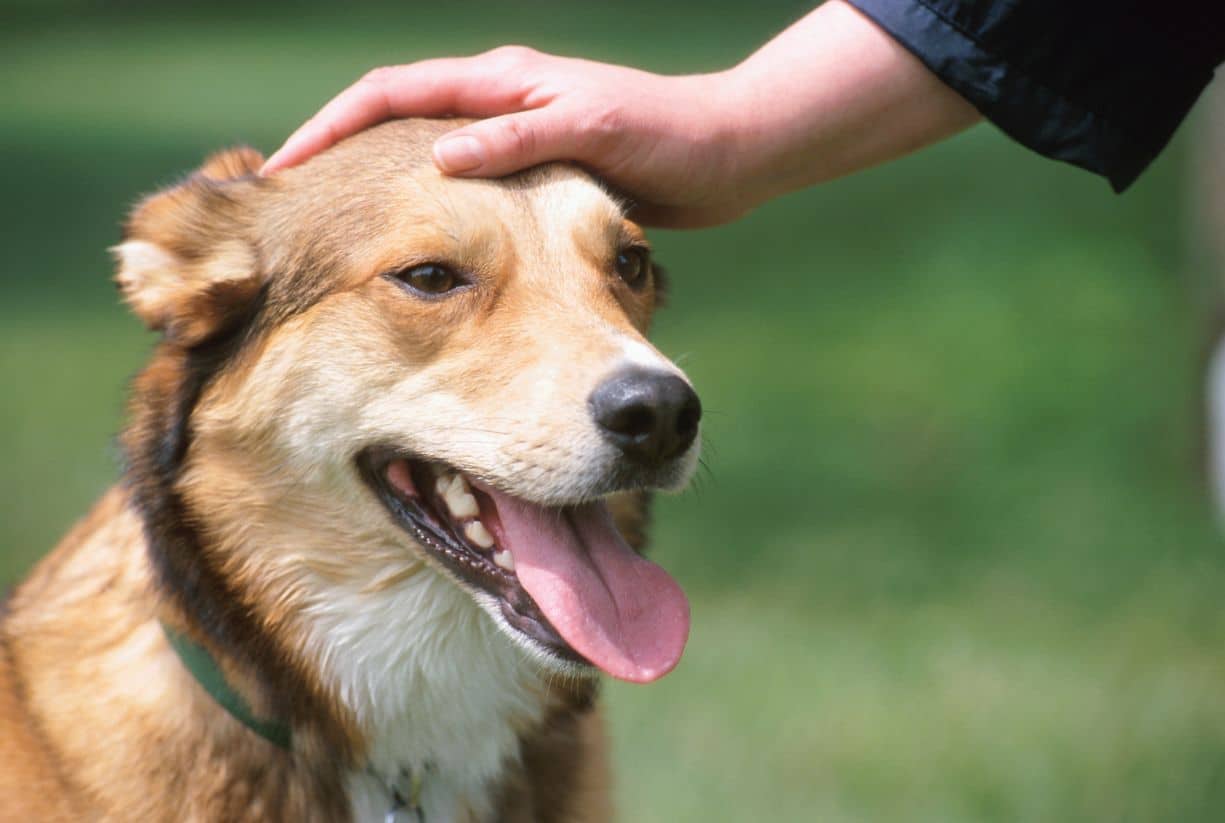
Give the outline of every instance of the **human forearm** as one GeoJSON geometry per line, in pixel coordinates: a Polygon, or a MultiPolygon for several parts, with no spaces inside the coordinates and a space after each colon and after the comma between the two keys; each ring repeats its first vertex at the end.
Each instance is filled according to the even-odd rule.
{"type": "Polygon", "coordinates": [[[503,48],[468,58],[433,60],[373,71],[341,93],[293,135],[265,168],[267,174],[291,166],[358,130],[392,117],[461,115],[487,118],[445,135],[435,146],[434,161],[447,174],[474,177],[502,176],[551,159],[577,161],[619,189],[633,202],[635,218],[649,224],[691,228],[728,222],[774,196],[892,159],[962,129],[976,120],[977,113],[884,32],[842,0],[831,0],[779,35],[733,69],[712,74],[669,77],[624,67],[550,55],[523,48],[503,48]]]}
{"type": "Polygon", "coordinates": [[[743,165],[736,174],[752,188],[754,199],[762,200],[889,161],[954,134],[978,121],[978,113],[891,37],[847,3],[831,0],[791,26],[725,75],[737,121],[735,155],[743,165]]]}

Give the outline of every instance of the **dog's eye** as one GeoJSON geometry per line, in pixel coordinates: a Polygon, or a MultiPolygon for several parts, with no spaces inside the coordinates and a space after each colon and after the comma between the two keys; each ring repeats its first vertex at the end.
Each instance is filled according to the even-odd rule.
{"type": "Polygon", "coordinates": [[[400,271],[394,272],[389,275],[413,291],[428,296],[434,296],[443,294],[461,285],[462,281],[451,269],[441,265],[430,263],[411,267],[400,271]]]}
{"type": "Polygon", "coordinates": [[[617,274],[624,282],[632,288],[637,289],[645,285],[650,268],[648,252],[645,248],[634,246],[620,250],[614,262],[614,267],[617,274]]]}

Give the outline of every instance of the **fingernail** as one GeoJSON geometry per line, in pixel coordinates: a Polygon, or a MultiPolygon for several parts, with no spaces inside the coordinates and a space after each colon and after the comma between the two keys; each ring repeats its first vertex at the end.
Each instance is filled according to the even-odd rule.
{"type": "Polygon", "coordinates": [[[435,160],[444,172],[453,174],[471,171],[478,168],[485,162],[484,151],[479,141],[474,137],[462,135],[460,136],[443,138],[436,143],[434,149],[435,160]]]}

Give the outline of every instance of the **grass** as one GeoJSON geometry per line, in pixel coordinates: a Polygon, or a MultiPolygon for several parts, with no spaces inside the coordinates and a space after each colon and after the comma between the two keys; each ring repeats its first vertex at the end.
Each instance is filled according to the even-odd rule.
{"type": "MultiPolygon", "coordinates": [[[[1200,277],[1181,254],[1182,164],[1177,146],[1123,199],[1087,175],[1034,158],[984,127],[915,158],[777,202],[724,230],[654,235],[675,282],[673,305],[659,321],[660,346],[681,357],[707,404],[707,470],[691,493],[659,503],[655,554],[682,582],[694,601],[694,637],[678,671],[650,688],[608,685],[623,820],[963,821],[1214,820],[1225,803],[1225,562],[1195,469],[1200,277]]],[[[128,205],[142,192],[172,180],[213,148],[244,139],[267,151],[328,95],[371,65],[518,42],[666,70],[697,70],[734,60],[801,10],[797,6],[595,5],[490,4],[457,24],[449,12],[379,5],[155,10],[134,4],[104,16],[89,3],[62,3],[60,15],[18,4],[0,35],[1,224],[6,230],[0,309],[0,449],[7,459],[0,476],[0,580],[15,581],[117,475],[113,435],[120,424],[124,386],[151,342],[115,301],[106,250],[128,205]]]]}

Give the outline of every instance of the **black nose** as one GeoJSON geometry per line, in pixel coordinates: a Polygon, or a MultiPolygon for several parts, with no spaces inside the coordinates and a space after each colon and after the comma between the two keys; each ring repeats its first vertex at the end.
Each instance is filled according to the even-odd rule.
{"type": "Polygon", "coordinates": [[[700,400],[686,381],[671,373],[641,369],[632,369],[615,374],[596,388],[588,399],[589,408],[604,437],[623,451],[627,457],[646,464],[657,464],[680,455],[691,445],[697,433],[701,412],[700,400]]]}

